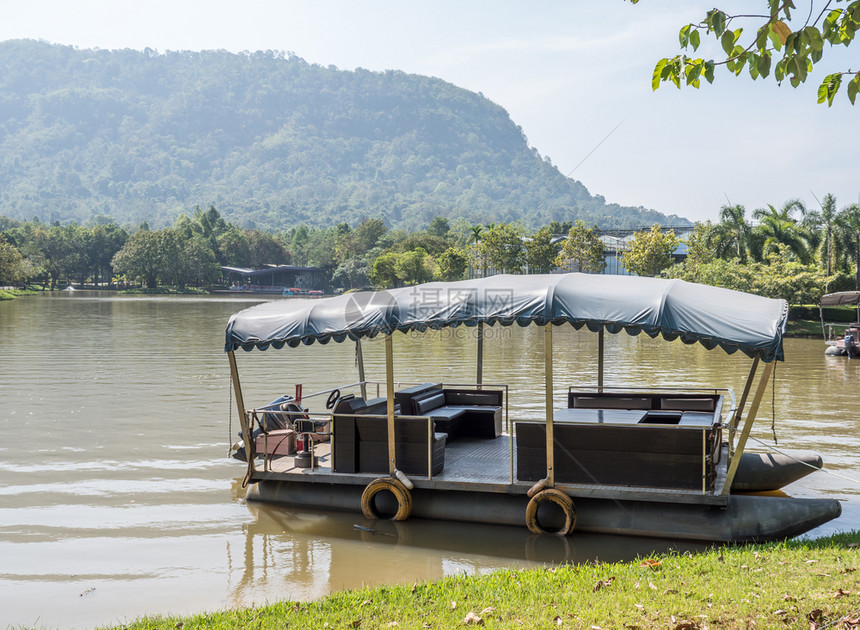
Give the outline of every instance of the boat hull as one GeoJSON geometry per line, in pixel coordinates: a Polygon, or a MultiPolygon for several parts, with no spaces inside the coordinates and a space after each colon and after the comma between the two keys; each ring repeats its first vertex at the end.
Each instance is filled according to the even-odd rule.
{"type": "MultiPolygon", "coordinates": [[[[717,542],[764,542],[797,536],[841,515],[841,507],[837,500],[741,495],[732,495],[725,506],[573,497],[577,515],[576,531],[717,542]]],[[[494,492],[440,490],[416,488],[412,492],[412,517],[419,518],[525,527],[527,496],[494,492]]],[[[263,480],[250,487],[246,499],[289,507],[347,511],[360,514],[362,485],[314,484],[285,480],[263,480]]],[[[549,513],[541,520],[548,529],[553,528],[555,514],[549,513]]]]}

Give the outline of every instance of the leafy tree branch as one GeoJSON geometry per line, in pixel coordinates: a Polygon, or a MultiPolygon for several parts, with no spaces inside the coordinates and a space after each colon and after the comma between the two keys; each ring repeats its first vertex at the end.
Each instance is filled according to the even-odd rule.
{"type": "MultiPolygon", "coordinates": [[[[656,90],[662,83],[670,82],[680,89],[682,84],[698,88],[702,78],[713,84],[716,66],[724,66],[738,77],[746,69],[753,80],[773,77],[780,86],[785,79],[795,88],[806,81],[813,68],[824,60],[825,44],[849,46],[860,28],[860,0],[828,0],[813,20],[815,2],[811,0],[805,18],[793,17],[792,11],[797,8],[793,0],[765,0],[768,9],[766,14],[729,14],[717,8],[710,10],[700,22],[687,24],[679,30],[679,44],[684,51],[697,52],[703,37],[712,37],[719,43],[726,57],[719,60],[688,56],[686,52],[657,62],[652,77],[652,89],[656,90]]],[[[824,77],[817,91],[818,103],[832,104],[834,98],[845,82],[847,97],[853,105],[860,90],[860,70],[836,69],[824,77]]],[[[629,0],[635,5],[639,0],[629,0]]]]}

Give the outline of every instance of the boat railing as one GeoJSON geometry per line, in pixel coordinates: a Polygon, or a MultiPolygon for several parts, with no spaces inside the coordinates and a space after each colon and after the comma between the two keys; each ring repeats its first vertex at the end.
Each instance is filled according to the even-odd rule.
{"type": "MultiPolygon", "coordinates": [[[[270,414],[295,423],[297,414],[303,416],[301,420],[328,425],[328,429],[300,432],[311,436],[307,443],[310,453],[311,471],[317,467],[314,452],[315,441],[312,436],[332,436],[331,426],[335,414],[331,411],[312,412],[308,411],[302,414],[298,414],[294,411],[274,411],[261,408],[246,411],[246,418],[249,427],[261,426],[261,415],[270,414]]],[[[404,420],[425,421],[427,429],[427,479],[432,481],[432,463],[434,436],[433,418],[429,416],[403,415],[397,414],[397,420],[404,420]]],[[[268,444],[268,433],[262,432],[264,454],[269,454],[263,458],[263,472],[271,472],[273,455],[269,453],[268,444]]],[[[388,420],[386,414],[368,414],[342,413],[338,412],[337,416],[347,418],[354,418],[388,420]]],[[[253,452],[249,454],[249,460],[255,459],[257,453],[253,452]]],[[[254,463],[254,470],[256,473],[256,467],[254,463]]],[[[251,442],[253,449],[255,444],[251,442]]]]}
{"type": "MultiPolygon", "coordinates": [[[[721,420],[721,428],[730,428],[735,414],[737,410],[737,401],[733,389],[728,387],[724,388],[700,387],[657,387],[649,386],[645,387],[627,386],[603,386],[602,391],[619,392],[628,392],[633,391],[645,393],[651,392],[655,393],[668,392],[695,393],[707,393],[715,395],[728,395],[730,402],[730,407],[725,413],[726,421],[721,420]]],[[[572,392],[580,390],[582,386],[570,385],[568,388],[568,395],[572,392]]]]}
{"type": "MultiPolygon", "coordinates": [[[[509,436],[511,440],[511,445],[509,449],[509,474],[512,484],[515,476],[514,468],[513,429],[509,412],[509,386],[505,384],[483,383],[449,383],[441,382],[442,388],[463,388],[499,390],[503,391],[503,406],[504,414],[503,433],[509,436]]],[[[248,429],[252,433],[254,424],[250,418],[255,418],[259,426],[259,415],[268,414],[285,417],[292,420],[299,414],[309,417],[323,417],[331,420],[333,413],[326,411],[313,412],[304,408],[304,413],[293,410],[280,411],[261,408],[246,410],[246,417],[248,429]]],[[[362,388],[366,390],[367,386],[375,386],[378,398],[382,392],[381,388],[387,384],[383,381],[376,381],[366,380],[340,385],[303,395],[294,402],[302,405],[306,400],[332,394],[337,391],[347,391],[362,388]]],[[[423,381],[398,381],[394,383],[396,390],[405,386],[421,385],[423,381]]],[[[378,417],[387,418],[386,414],[379,416],[368,414],[339,414],[339,416],[350,417],[374,418],[378,417]]],[[[396,414],[398,419],[433,419],[428,416],[419,416],[396,414]]],[[[433,428],[431,422],[428,428],[428,458],[432,448],[432,436],[433,428]]],[[[268,452],[267,441],[267,435],[264,431],[265,452],[268,452]]]]}

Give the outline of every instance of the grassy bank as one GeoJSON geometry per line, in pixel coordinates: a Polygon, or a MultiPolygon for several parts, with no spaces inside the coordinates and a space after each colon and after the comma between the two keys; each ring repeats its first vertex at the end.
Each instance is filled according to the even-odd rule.
{"type": "MultiPolygon", "coordinates": [[[[822,329],[820,320],[793,319],[789,319],[787,323],[786,332],[786,337],[805,337],[822,338],[822,329]]],[[[844,328],[844,324],[835,327],[840,331],[844,328]]]]}
{"type": "Polygon", "coordinates": [[[13,289],[0,289],[0,301],[5,300],[9,300],[14,299],[21,296],[28,295],[34,295],[40,292],[35,290],[13,289]]]}
{"type": "Polygon", "coordinates": [[[467,625],[502,628],[623,628],[687,630],[713,628],[860,628],[860,530],[813,541],[790,541],[778,544],[716,548],[708,553],[658,556],[626,563],[571,565],[532,570],[504,570],[481,576],[455,576],[424,584],[370,588],[337,593],[316,602],[284,602],[264,607],[186,617],[143,618],[125,628],[177,630],[236,628],[274,629],[363,628],[457,628],[467,625]]]}

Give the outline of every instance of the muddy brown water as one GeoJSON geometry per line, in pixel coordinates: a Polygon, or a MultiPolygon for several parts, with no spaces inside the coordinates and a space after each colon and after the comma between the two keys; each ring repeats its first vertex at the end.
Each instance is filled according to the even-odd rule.
{"type": "MultiPolygon", "coordinates": [[[[242,465],[226,457],[229,433],[239,430],[235,412],[230,413],[228,365],[223,350],[223,332],[229,315],[255,302],[215,297],[125,297],[78,292],[21,298],[0,305],[0,625],[81,628],[127,621],[145,614],[190,613],[285,599],[312,599],[339,589],[389,582],[413,582],[453,574],[567,561],[620,560],[674,547],[671,541],[577,534],[567,540],[532,536],[518,528],[422,522],[370,524],[356,515],[298,512],[244,503],[240,480],[242,465]],[[376,533],[355,529],[355,524],[377,529],[376,533]]],[[[774,390],[768,390],[753,437],[773,446],[772,418],[780,450],[821,452],[828,470],[853,479],[860,477],[860,424],[857,409],[860,386],[860,360],[824,356],[820,339],[787,339],[785,363],[778,366],[774,390]]],[[[606,336],[606,378],[609,385],[729,386],[739,395],[751,361],[741,355],[620,334],[606,336]]],[[[330,343],[291,350],[238,353],[246,403],[259,406],[303,382],[305,392],[356,379],[353,345],[330,343]]],[[[486,330],[484,382],[510,385],[512,418],[539,418],[543,401],[542,330],[516,327],[486,330]]],[[[474,382],[475,342],[467,328],[395,337],[395,371],[398,381],[474,382]]],[[[563,327],[554,329],[556,400],[562,407],[567,386],[594,387],[596,376],[596,335],[563,327]]],[[[792,495],[842,498],[844,516],[814,531],[813,535],[860,527],[860,485],[844,478],[817,473],[786,489],[792,495]]],[[[368,379],[384,376],[383,344],[378,340],[364,345],[368,379]]]]}

